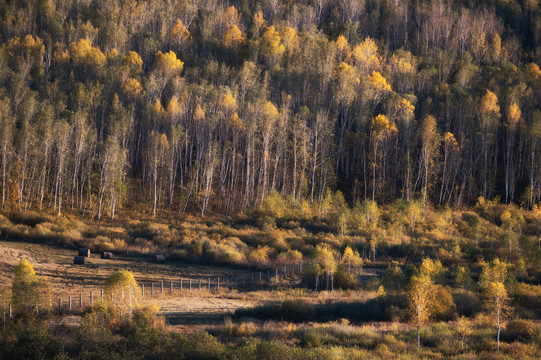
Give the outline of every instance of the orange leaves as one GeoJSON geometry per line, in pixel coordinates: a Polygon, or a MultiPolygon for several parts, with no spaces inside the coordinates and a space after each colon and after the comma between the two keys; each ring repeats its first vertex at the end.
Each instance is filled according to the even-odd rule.
{"type": "Polygon", "coordinates": [[[191,36],[189,31],[180,19],[177,19],[174,25],[169,34],[169,40],[178,46],[182,47],[188,44],[191,40],[191,36]]]}
{"type": "Polygon", "coordinates": [[[263,15],[261,11],[258,11],[254,14],[253,19],[253,23],[255,36],[259,36],[259,32],[262,27],[265,26],[265,21],[263,15]]]}
{"type": "Polygon", "coordinates": [[[389,92],[391,91],[391,87],[387,82],[387,81],[379,72],[375,71],[368,78],[370,82],[371,85],[379,92],[389,92]]]}
{"type": "Polygon", "coordinates": [[[409,60],[408,62],[408,59],[393,54],[389,60],[389,64],[391,68],[394,73],[411,73],[415,70],[413,66],[409,60]]]}
{"type": "Polygon", "coordinates": [[[204,120],[205,116],[205,112],[204,111],[198,103],[193,114],[193,119],[196,121],[200,121],[204,120]]]}
{"type": "Polygon", "coordinates": [[[399,111],[402,115],[400,116],[402,117],[406,120],[413,118],[414,114],[415,107],[406,99],[402,99],[402,100],[399,106],[399,111]]]}
{"type": "Polygon", "coordinates": [[[227,110],[234,111],[235,111],[237,107],[235,99],[231,93],[231,91],[227,90],[223,97],[221,98],[220,102],[220,106],[227,110]]]}
{"type": "Polygon", "coordinates": [[[446,147],[451,147],[449,148],[453,149],[459,150],[459,145],[453,134],[449,132],[446,132],[444,136],[444,142],[446,147]]]}
{"type": "Polygon", "coordinates": [[[124,83],[122,89],[124,94],[129,97],[132,98],[136,98],[140,96],[143,92],[143,89],[141,85],[138,80],[132,78],[128,78],[124,83]]]}
{"type": "Polygon", "coordinates": [[[291,51],[295,50],[298,46],[298,36],[296,32],[293,28],[285,26],[281,31],[282,42],[286,50],[291,52],[291,51]]]}
{"type": "Polygon", "coordinates": [[[261,38],[262,53],[269,57],[276,58],[280,56],[284,53],[285,49],[284,45],[281,43],[281,39],[279,33],[275,30],[274,26],[271,26],[266,29],[261,38]]]}
{"type": "Polygon", "coordinates": [[[233,23],[227,30],[224,35],[223,41],[223,45],[228,48],[235,48],[237,47],[244,42],[245,39],[243,34],[239,28],[235,25],[233,23]]]}
{"type": "Polygon", "coordinates": [[[75,64],[83,66],[87,66],[96,68],[100,68],[104,66],[106,62],[106,57],[99,48],[93,47],[89,41],[85,39],[81,39],[76,43],[72,43],[71,50],[71,57],[75,64]]]}
{"type": "Polygon", "coordinates": [[[347,40],[343,35],[339,35],[336,41],[336,46],[337,50],[341,52],[345,52],[349,51],[349,45],[347,40]]]}
{"type": "Polygon", "coordinates": [[[337,98],[341,101],[345,101],[348,102],[352,101],[356,94],[355,88],[360,84],[360,80],[354,68],[343,61],[335,70],[333,73],[337,85],[336,94],[337,98]]]}
{"type": "Polygon", "coordinates": [[[372,128],[373,132],[377,135],[383,134],[383,135],[395,133],[397,132],[397,128],[395,123],[391,121],[389,121],[387,117],[384,114],[380,114],[378,115],[372,119],[372,128]]]}
{"type": "Polygon", "coordinates": [[[481,113],[484,115],[494,114],[495,116],[496,114],[499,119],[500,115],[499,113],[500,111],[500,107],[498,103],[498,99],[496,95],[494,93],[487,89],[486,93],[483,97],[481,101],[481,113]]]}
{"type": "Polygon", "coordinates": [[[232,25],[236,25],[239,23],[240,19],[238,12],[235,6],[229,6],[224,12],[222,16],[222,21],[225,27],[231,27],[232,25]]]}
{"type": "Polygon", "coordinates": [[[45,47],[42,41],[39,37],[35,37],[28,35],[21,41],[19,37],[15,37],[8,42],[8,49],[14,54],[18,54],[22,55],[26,62],[30,63],[37,61],[42,61],[45,51],[45,47]]]}
{"type": "Polygon", "coordinates": [[[179,59],[178,60],[175,53],[171,51],[167,53],[163,53],[159,50],[156,55],[156,62],[155,69],[159,72],[161,72],[164,76],[168,77],[176,75],[179,75],[183,68],[184,63],[179,59]]]}
{"type": "Polygon", "coordinates": [[[380,68],[380,57],[378,53],[378,48],[375,42],[368,36],[364,41],[354,47],[351,54],[355,65],[359,67],[363,72],[368,73],[371,71],[374,71],[380,68]]]}
{"type": "Polygon", "coordinates": [[[278,110],[275,105],[271,102],[269,101],[268,100],[263,109],[263,114],[265,118],[269,120],[273,120],[277,119],[280,115],[278,110]]]}
{"type": "Polygon", "coordinates": [[[130,51],[124,58],[122,62],[122,65],[127,68],[132,76],[137,75],[142,72],[142,68],[143,62],[141,58],[138,53],[134,51],[130,51]]]}
{"type": "Polygon", "coordinates": [[[514,129],[520,121],[521,119],[521,111],[518,105],[514,102],[512,102],[508,109],[507,114],[507,120],[506,127],[511,128],[509,129],[514,129]]]}
{"type": "Polygon", "coordinates": [[[170,100],[167,109],[169,114],[175,117],[180,115],[183,111],[183,107],[178,98],[176,95],[173,95],[170,100]]]}
{"type": "Polygon", "coordinates": [[[237,129],[241,129],[243,128],[243,124],[242,120],[235,111],[229,120],[230,126],[233,128],[237,129]]]}

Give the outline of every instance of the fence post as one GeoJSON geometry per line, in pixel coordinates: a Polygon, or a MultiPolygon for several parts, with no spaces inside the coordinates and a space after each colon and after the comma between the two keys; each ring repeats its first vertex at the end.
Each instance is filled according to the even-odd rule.
{"type": "MultiPolygon", "coordinates": [[[[60,297],[58,300],[58,310],[60,314],[61,311],[62,301],[60,297]]],[[[10,318],[11,316],[11,304],[10,306],[10,318]]]]}
{"type": "Polygon", "coordinates": [[[210,292],[211,286],[211,279],[212,278],[208,277],[208,281],[207,286],[208,284],[208,289],[210,292]]]}
{"type": "Polygon", "coordinates": [[[198,288],[200,292],[201,289],[201,285],[202,281],[199,277],[198,282],[198,288]]]}
{"type": "Polygon", "coordinates": [[[220,279],[218,276],[217,281],[217,290],[221,289],[220,288],[220,279]]]}
{"type": "Polygon", "coordinates": [[[278,268],[276,268],[275,271],[275,277],[277,281],[278,279],[278,268]]]}
{"type": "Polygon", "coordinates": [[[69,296],[68,299],[69,306],[68,306],[70,313],[71,311],[71,296],[69,296]]]}
{"type": "Polygon", "coordinates": [[[90,306],[93,306],[93,293],[94,292],[90,291],[90,306]]]}
{"type": "Polygon", "coordinates": [[[143,283],[141,287],[142,287],[142,297],[144,297],[145,293],[145,284],[143,283]]]}
{"type": "MultiPolygon", "coordinates": [[[[9,317],[11,320],[12,316],[12,305],[10,302],[9,307],[9,317]]],[[[58,300],[61,301],[61,299],[58,300]]]]}
{"type": "Polygon", "coordinates": [[[83,306],[82,296],[82,293],[80,293],[79,299],[80,305],[81,310],[83,306]]]}
{"type": "Polygon", "coordinates": [[[163,296],[163,279],[160,284],[161,284],[161,293],[163,296]]]}
{"type": "Polygon", "coordinates": [[[292,262],[291,267],[291,276],[294,276],[294,265],[292,262]]]}
{"type": "Polygon", "coordinates": [[[151,297],[153,297],[153,282],[151,282],[151,297]]]}
{"type": "Polygon", "coordinates": [[[182,291],[183,290],[182,279],[181,277],[180,279],[180,291],[182,291]]]}
{"type": "Polygon", "coordinates": [[[100,293],[102,303],[103,301],[103,289],[101,289],[101,295],[100,293]]]}
{"type": "Polygon", "coordinates": [[[283,265],[283,270],[284,280],[286,277],[287,273],[287,269],[286,265],[283,265]]]}

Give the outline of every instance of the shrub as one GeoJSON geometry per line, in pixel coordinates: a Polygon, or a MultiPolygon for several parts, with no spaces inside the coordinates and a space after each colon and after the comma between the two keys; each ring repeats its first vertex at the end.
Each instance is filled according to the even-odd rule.
{"type": "Polygon", "coordinates": [[[220,359],[224,358],[226,352],[226,348],[223,344],[219,343],[217,339],[209,334],[205,332],[199,332],[188,337],[187,351],[186,358],[196,360],[203,360],[220,359]]]}
{"type": "Polygon", "coordinates": [[[340,265],[335,275],[335,287],[343,289],[354,289],[359,287],[359,281],[355,275],[347,271],[347,266],[340,265]]]}
{"type": "Polygon", "coordinates": [[[435,293],[435,301],[432,302],[431,311],[432,309],[432,315],[435,320],[446,321],[452,320],[456,318],[457,312],[457,306],[456,306],[450,291],[446,287],[440,286],[436,286],[435,293]]]}
{"type": "Polygon", "coordinates": [[[514,341],[519,341],[523,342],[527,341],[531,341],[534,336],[536,332],[536,326],[534,322],[528,320],[518,319],[509,322],[506,327],[502,333],[502,339],[509,342],[514,341]]]}
{"type": "Polygon", "coordinates": [[[280,314],[280,318],[287,321],[298,322],[308,321],[312,320],[315,315],[315,310],[313,306],[302,300],[298,299],[292,300],[286,300],[281,303],[279,310],[280,314]]]}

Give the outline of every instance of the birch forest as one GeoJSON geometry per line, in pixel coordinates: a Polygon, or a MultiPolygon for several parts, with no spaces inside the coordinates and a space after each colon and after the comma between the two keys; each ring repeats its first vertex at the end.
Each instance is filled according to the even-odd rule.
{"type": "Polygon", "coordinates": [[[0,0],[0,168],[1,208],[6,211],[75,211],[89,218],[111,218],[127,204],[136,204],[153,216],[165,211],[231,215],[260,204],[274,190],[287,200],[317,206],[328,192],[340,190],[351,205],[368,199],[383,204],[402,199],[457,207],[475,204],[480,196],[530,208],[541,199],[541,9],[537,1],[395,0],[28,0],[0,0]]]}

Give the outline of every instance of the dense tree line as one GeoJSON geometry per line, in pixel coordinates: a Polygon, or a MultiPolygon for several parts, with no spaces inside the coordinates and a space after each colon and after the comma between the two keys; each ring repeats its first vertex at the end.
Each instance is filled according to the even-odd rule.
{"type": "Polygon", "coordinates": [[[444,1],[328,0],[202,1],[1,0],[0,9],[1,48],[0,53],[0,168],[1,204],[5,210],[48,209],[57,212],[70,208],[98,217],[113,216],[124,202],[148,203],[152,215],[164,208],[232,213],[261,202],[272,189],[297,200],[306,199],[317,204],[329,189],[340,189],[352,203],[366,198],[380,202],[417,198],[437,204],[470,204],[480,196],[531,205],[541,199],[541,71],[538,64],[541,58],[541,9],[535,1],[444,1]]]}

